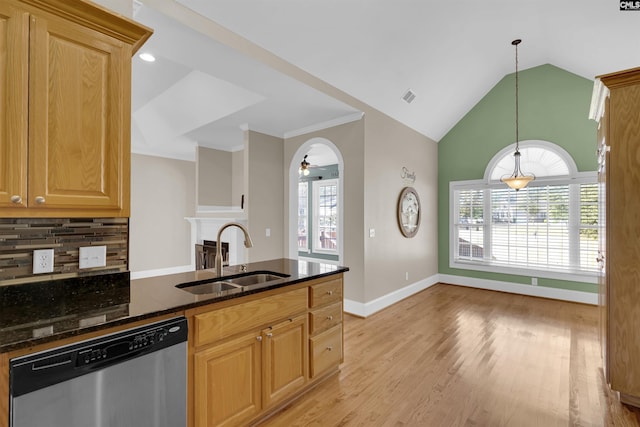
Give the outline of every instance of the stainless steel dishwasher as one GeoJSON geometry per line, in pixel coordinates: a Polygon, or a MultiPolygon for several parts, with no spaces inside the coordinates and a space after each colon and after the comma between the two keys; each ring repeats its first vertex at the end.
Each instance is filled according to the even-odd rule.
{"type": "Polygon", "coordinates": [[[171,427],[186,426],[187,352],[187,321],[183,316],[34,354],[14,359],[10,363],[10,427],[171,427]]]}

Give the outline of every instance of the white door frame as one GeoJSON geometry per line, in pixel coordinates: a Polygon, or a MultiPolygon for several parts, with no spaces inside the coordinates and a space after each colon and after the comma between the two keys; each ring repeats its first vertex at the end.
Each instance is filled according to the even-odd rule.
{"type": "Polygon", "coordinates": [[[338,263],[342,263],[344,246],[344,232],[343,228],[344,220],[344,179],[343,175],[344,169],[344,163],[342,155],[336,145],[326,138],[315,137],[308,140],[297,149],[291,160],[289,170],[289,238],[289,252],[288,257],[292,259],[298,259],[298,238],[297,234],[298,204],[298,183],[300,160],[308,151],[311,145],[318,144],[323,144],[332,150],[338,159],[338,202],[339,206],[338,217],[338,263]]]}

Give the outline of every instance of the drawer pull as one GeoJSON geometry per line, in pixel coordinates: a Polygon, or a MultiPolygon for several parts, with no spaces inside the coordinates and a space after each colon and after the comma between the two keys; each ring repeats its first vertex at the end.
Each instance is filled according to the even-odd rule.
{"type": "Polygon", "coordinates": [[[263,340],[263,337],[261,336],[257,336],[256,339],[259,343],[260,342],[263,340]]]}
{"type": "Polygon", "coordinates": [[[332,346],[328,346],[325,348],[329,351],[332,351],[333,350],[332,346]]]}
{"type": "Polygon", "coordinates": [[[333,317],[334,316],[331,315],[327,316],[327,320],[331,321],[332,319],[333,321],[333,317]]]}
{"type": "Polygon", "coordinates": [[[12,203],[17,204],[21,203],[22,201],[22,200],[21,196],[17,195],[12,195],[10,199],[12,203]]]}
{"type": "Polygon", "coordinates": [[[333,291],[331,290],[326,292],[328,293],[326,294],[330,295],[333,295],[333,291]]]}
{"type": "Polygon", "coordinates": [[[35,196],[35,202],[38,204],[44,204],[46,200],[45,199],[45,198],[41,196],[37,196],[36,198],[35,196]]]}

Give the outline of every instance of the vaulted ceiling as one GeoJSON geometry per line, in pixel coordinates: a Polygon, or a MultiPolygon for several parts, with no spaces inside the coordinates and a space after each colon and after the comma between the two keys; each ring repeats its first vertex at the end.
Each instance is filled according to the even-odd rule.
{"type": "Polygon", "coordinates": [[[453,2],[418,0],[142,0],[136,4],[134,19],[155,28],[155,34],[143,49],[153,52],[159,60],[151,64],[134,60],[133,101],[133,149],[137,152],[189,159],[195,145],[231,150],[242,147],[242,129],[247,128],[282,137],[327,124],[338,123],[359,117],[357,109],[305,85],[190,28],[188,18],[179,22],[157,10],[159,4],[167,3],[194,16],[201,15],[348,94],[381,111],[438,142],[503,76],[514,71],[514,49],[510,41],[520,37],[523,41],[519,48],[520,70],[549,63],[588,79],[609,72],[640,66],[640,12],[620,10],[618,1],[586,0],[579,2],[564,0],[460,0],[453,2]],[[409,89],[417,95],[409,105],[401,97],[409,89]]]}

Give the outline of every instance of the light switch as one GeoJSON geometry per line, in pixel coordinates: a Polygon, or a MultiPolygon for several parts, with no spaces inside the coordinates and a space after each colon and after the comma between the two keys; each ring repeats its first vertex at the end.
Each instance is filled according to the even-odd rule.
{"type": "Polygon", "coordinates": [[[82,269],[100,267],[106,266],[106,246],[89,246],[85,247],[79,247],[79,268],[82,269]]]}
{"type": "Polygon", "coordinates": [[[374,228],[370,228],[369,231],[369,237],[371,238],[375,237],[375,230],[374,228]]]}
{"type": "Polygon", "coordinates": [[[266,228],[266,237],[270,237],[271,233],[271,232],[270,228],[266,228]]]}

